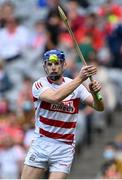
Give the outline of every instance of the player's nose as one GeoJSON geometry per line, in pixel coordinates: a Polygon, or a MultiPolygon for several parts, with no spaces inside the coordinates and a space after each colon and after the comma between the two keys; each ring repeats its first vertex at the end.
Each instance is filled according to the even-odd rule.
{"type": "Polygon", "coordinates": [[[56,66],[53,62],[52,67],[52,69],[56,69],[56,66]]]}

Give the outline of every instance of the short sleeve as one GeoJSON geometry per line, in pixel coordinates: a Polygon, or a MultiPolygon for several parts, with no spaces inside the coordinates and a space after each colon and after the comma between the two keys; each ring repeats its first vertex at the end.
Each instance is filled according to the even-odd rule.
{"type": "Polygon", "coordinates": [[[32,87],[32,91],[33,97],[34,97],[38,99],[39,99],[41,93],[42,93],[46,90],[50,88],[46,86],[41,85],[43,84],[42,83],[37,81],[37,82],[34,83],[32,87]]]}
{"type": "Polygon", "coordinates": [[[91,94],[84,85],[80,85],[78,89],[78,96],[80,97],[81,101],[83,101],[89,96],[91,96],[91,94]]]}

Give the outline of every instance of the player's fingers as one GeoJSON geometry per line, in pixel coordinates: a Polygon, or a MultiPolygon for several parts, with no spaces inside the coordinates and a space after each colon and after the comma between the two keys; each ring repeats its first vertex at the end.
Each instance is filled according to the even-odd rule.
{"type": "Polygon", "coordinates": [[[101,87],[101,84],[97,81],[93,80],[95,81],[92,81],[89,85],[90,90],[95,92],[100,91],[101,87]]]}

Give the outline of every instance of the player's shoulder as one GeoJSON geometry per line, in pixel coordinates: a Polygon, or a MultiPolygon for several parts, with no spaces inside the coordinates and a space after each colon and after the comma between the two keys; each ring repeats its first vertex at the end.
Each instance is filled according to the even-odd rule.
{"type": "Polygon", "coordinates": [[[33,83],[33,87],[37,87],[40,86],[38,87],[42,86],[47,83],[47,81],[46,77],[42,77],[38,79],[33,83]]]}

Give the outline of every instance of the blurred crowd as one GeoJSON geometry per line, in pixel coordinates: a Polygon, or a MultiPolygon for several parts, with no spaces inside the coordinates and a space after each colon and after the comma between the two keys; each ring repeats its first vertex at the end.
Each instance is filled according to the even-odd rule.
{"type": "MultiPolygon", "coordinates": [[[[81,153],[82,146],[85,144],[89,146],[93,143],[93,131],[99,133],[103,133],[105,129],[113,125],[113,113],[117,110],[122,108],[122,99],[120,98],[122,93],[122,35],[122,2],[114,0],[99,0],[95,1],[87,0],[29,0],[24,1],[16,0],[0,0],[0,173],[0,178],[5,179],[9,178],[13,179],[20,178],[20,174],[22,169],[24,158],[27,150],[32,139],[34,128],[34,115],[33,100],[31,91],[32,83],[40,77],[45,75],[42,66],[42,55],[46,50],[55,49],[62,49],[66,55],[67,64],[67,68],[64,72],[64,75],[73,78],[75,77],[82,65],[82,63],[76,52],[71,38],[64,23],[60,17],[57,7],[60,4],[63,8],[67,16],[72,29],[78,42],[80,48],[83,53],[84,57],[88,64],[92,63],[96,65],[98,70],[96,78],[102,83],[102,93],[105,103],[105,112],[97,112],[88,107],[81,105],[78,120],[76,146],[77,144],[77,149],[76,153],[81,153]]],[[[103,165],[101,177],[106,178],[107,176],[106,169],[113,168],[119,161],[112,157],[103,165]]],[[[118,153],[122,154],[122,137],[120,142],[108,143],[106,149],[111,147],[116,153],[119,158],[118,153]]],[[[115,168],[117,178],[122,176],[122,161],[119,166],[119,170],[115,168]]],[[[87,81],[84,85],[87,87],[87,81]]]]}
{"type": "Polygon", "coordinates": [[[106,144],[105,145],[103,151],[103,160],[101,166],[100,172],[98,174],[97,178],[110,179],[122,179],[122,134],[117,134],[119,135],[116,135],[114,139],[106,144]]]}

